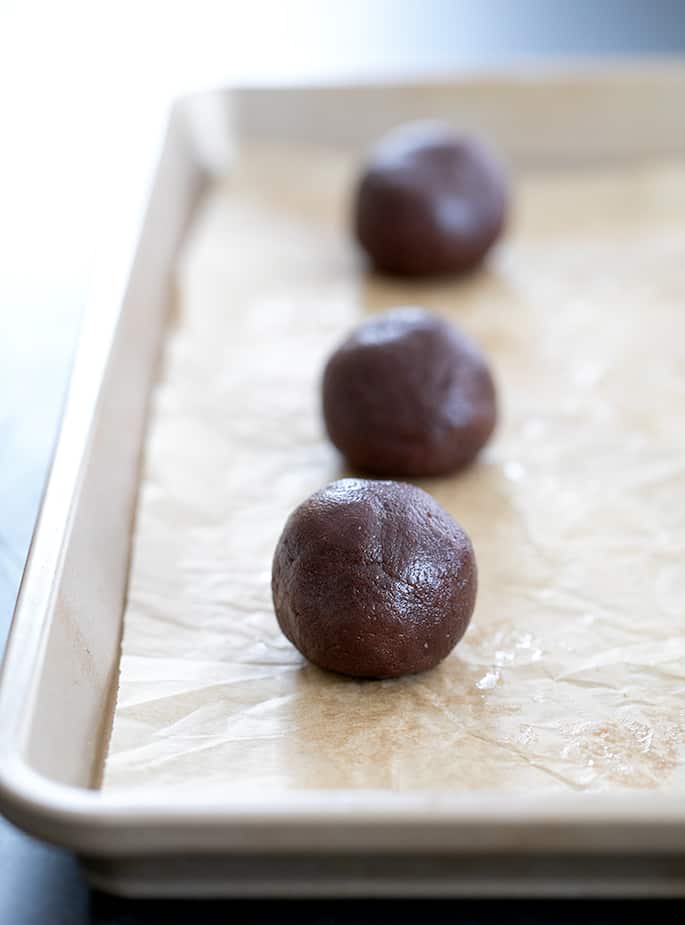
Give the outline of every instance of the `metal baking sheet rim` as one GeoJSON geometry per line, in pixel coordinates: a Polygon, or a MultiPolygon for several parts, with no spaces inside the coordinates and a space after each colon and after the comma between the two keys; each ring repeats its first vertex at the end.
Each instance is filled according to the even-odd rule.
{"type": "MultiPolygon", "coordinates": [[[[82,738],[90,771],[78,787],[53,778],[30,763],[28,754],[46,669],[46,655],[88,462],[106,394],[112,356],[126,307],[137,300],[159,301],[159,319],[164,318],[169,272],[194,203],[198,200],[208,172],[225,167],[231,155],[231,95],[214,91],[177,103],[170,118],[150,119],[147,172],[141,155],[136,183],[113,191],[107,257],[93,287],[76,360],[63,425],[15,613],[0,689],[0,806],[7,817],[30,833],[78,852],[92,881],[103,888],[140,895],[185,894],[282,895],[284,881],[270,874],[269,856],[318,855],[328,857],[387,855],[386,874],[361,875],[340,863],[311,886],[312,869],[300,880],[294,866],[288,879],[303,894],[392,895],[508,894],[561,895],[685,894],[685,802],[677,794],[651,793],[535,795],[493,793],[461,794],[366,792],[307,792],[206,803],[191,797],[170,807],[163,797],[105,794],[91,788],[102,743],[82,738]],[[460,875],[458,864],[442,877],[411,875],[391,859],[428,853],[465,859],[490,855],[529,859],[529,872],[517,889],[500,863],[486,880],[460,875]],[[203,876],[196,867],[184,878],[177,859],[165,875],[164,859],[180,851],[187,857],[207,855],[215,860],[203,876]],[[552,871],[549,857],[594,857],[606,876],[589,880],[575,861],[552,871]],[[219,860],[253,856],[256,878],[236,881],[219,860]],[[157,858],[144,882],[126,868],[126,858],[157,858]],[[161,206],[174,189],[179,200],[162,233],[161,206]],[[152,252],[156,260],[156,279],[151,282],[144,270],[152,252]],[[642,857],[647,865],[638,878],[631,859],[642,857]]],[[[685,90],[685,67],[677,62],[653,65],[611,67],[584,77],[567,70],[544,78],[545,94],[590,80],[609,86],[616,100],[631,97],[641,74],[654,100],[685,90]]],[[[654,154],[670,149],[685,152],[685,129],[668,125],[667,138],[654,137],[654,154]]],[[[328,93],[365,93],[362,87],[310,91],[288,89],[300,105],[300,124],[307,123],[306,100],[328,93]]],[[[251,128],[258,133],[275,91],[256,91],[251,128]]],[[[498,94],[505,83],[469,81],[470,92],[498,94]]],[[[535,74],[511,82],[514,94],[542,86],[535,74]]],[[[143,438],[145,400],[138,395],[137,440],[143,438]]],[[[464,92],[465,83],[440,83],[440,94],[464,92]]],[[[156,351],[150,345],[144,383],[150,384],[156,351]]],[[[69,717],[50,717],[69,739],[69,717]]],[[[420,103],[432,84],[409,88],[420,103]]],[[[399,113],[404,87],[390,88],[399,113]]],[[[162,321],[150,327],[150,343],[161,334],[162,321]]],[[[137,447],[127,460],[131,472],[137,471],[137,447]]],[[[110,672],[106,695],[109,700],[115,676],[110,672]]],[[[127,555],[119,565],[125,582],[127,555]]],[[[250,92],[245,109],[250,124],[250,92]]],[[[597,153],[608,154],[600,139],[597,153]]]]}

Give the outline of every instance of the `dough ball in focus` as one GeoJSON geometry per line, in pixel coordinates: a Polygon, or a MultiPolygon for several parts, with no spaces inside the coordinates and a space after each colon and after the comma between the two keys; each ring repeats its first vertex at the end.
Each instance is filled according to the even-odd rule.
{"type": "Polygon", "coordinates": [[[303,655],[319,667],[346,675],[368,678],[388,678],[426,670],[440,663],[462,637],[471,618],[476,598],[477,572],[473,549],[467,534],[427,493],[415,486],[394,482],[342,478],[312,495],[291,514],[278,543],[273,560],[272,588],[275,611],[282,631],[303,655]]]}

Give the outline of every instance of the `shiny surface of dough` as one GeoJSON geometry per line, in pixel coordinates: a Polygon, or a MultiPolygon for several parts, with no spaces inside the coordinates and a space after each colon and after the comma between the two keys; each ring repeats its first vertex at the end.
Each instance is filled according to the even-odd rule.
{"type": "Polygon", "coordinates": [[[135,537],[118,701],[103,787],[201,790],[320,788],[584,789],[677,788],[685,784],[685,434],[680,417],[685,403],[685,164],[540,176],[520,180],[511,235],[486,269],[462,282],[410,285],[364,276],[343,221],[355,160],[326,152],[252,152],[229,182],[212,190],[193,230],[179,272],[180,295],[154,400],[135,537]],[[472,468],[455,476],[422,483],[469,531],[479,560],[480,591],[472,624],[458,648],[433,672],[396,681],[358,683],[308,666],[278,630],[270,599],[270,559],[287,514],[308,494],[342,474],[341,460],[326,440],[319,414],[319,377],[325,357],[352,325],[369,313],[407,301],[425,305],[453,318],[480,341],[492,359],[501,395],[501,422],[494,440],[472,468]]]}

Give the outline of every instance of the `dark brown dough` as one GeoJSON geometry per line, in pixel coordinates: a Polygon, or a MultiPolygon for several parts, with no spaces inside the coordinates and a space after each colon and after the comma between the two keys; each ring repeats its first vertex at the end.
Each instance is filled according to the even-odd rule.
{"type": "Polygon", "coordinates": [[[421,477],[447,473],[470,462],[490,437],[496,422],[496,399],[494,383],[482,352],[466,335],[428,311],[420,308],[397,308],[363,322],[330,357],[323,376],[323,413],[329,437],[355,469],[377,475],[421,477]]]}
{"type": "Polygon", "coordinates": [[[291,514],[278,543],[273,561],[272,588],[275,611],[282,631],[303,655],[319,667],[347,675],[369,678],[388,678],[430,669],[444,659],[464,634],[474,609],[477,586],[477,571],[473,549],[467,535],[427,493],[417,487],[398,482],[341,479],[316,492],[291,514]]]}
{"type": "Polygon", "coordinates": [[[415,123],[397,129],[382,139],[373,151],[360,179],[355,199],[354,220],[357,238],[374,264],[381,270],[402,275],[446,274],[469,270],[480,262],[501,233],[505,223],[508,198],[507,180],[503,169],[487,147],[475,139],[457,136],[441,124],[415,123]]]}

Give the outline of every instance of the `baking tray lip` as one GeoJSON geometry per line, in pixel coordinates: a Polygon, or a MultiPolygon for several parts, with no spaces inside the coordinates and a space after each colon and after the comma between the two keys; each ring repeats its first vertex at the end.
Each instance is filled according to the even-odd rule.
{"type": "Polygon", "coordinates": [[[64,812],[64,800],[40,799],[40,790],[47,792],[56,785],[46,777],[36,774],[23,758],[29,708],[35,702],[37,680],[54,610],[54,599],[71,530],[74,510],[90,449],[93,428],[105,378],[112,344],[132,276],[159,167],[170,137],[172,124],[179,122],[180,100],[151,111],[148,130],[139,147],[140,165],[131,179],[131,191],[123,196],[115,183],[102,211],[108,215],[108,231],[103,236],[85,306],[47,476],[4,651],[0,658],[0,811],[28,800],[45,811],[64,812]],[[40,783],[37,791],[26,782],[40,783]]]}
{"type": "MultiPolygon", "coordinates": [[[[497,829],[535,827],[559,831],[570,828],[607,826],[633,835],[639,830],[656,826],[685,833],[685,798],[676,792],[630,791],[603,793],[558,793],[528,794],[512,792],[358,791],[287,791],[271,794],[253,794],[210,800],[179,792],[170,803],[169,797],[137,792],[102,792],[58,783],[34,771],[22,757],[22,717],[14,713],[33,693],[31,670],[37,664],[43,645],[54,579],[45,566],[58,564],[68,535],[70,503],[63,502],[64,519],[58,523],[53,509],[49,524],[44,522],[45,506],[50,504],[52,483],[60,460],[67,471],[59,474],[68,486],[70,500],[78,488],[79,474],[87,452],[92,415],[71,448],[69,460],[61,457],[77,371],[92,347],[94,337],[102,347],[103,334],[88,330],[84,323],[55,458],[16,609],[0,680],[19,679],[22,685],[9,697],[0,689],[0,805],[9,817],[35,832],[41,819],[42,833],[59,830],[61,843],[76,848],[92,844],[96,827],[99,845],[107,833],[153,826],[157,832],[191,825],[217,829],[277,826],[308,829],[336,826],[359,830],[371,826],[430,826],[437,830],[461,825],[497,829]],[[30,631],[18,646],[18,626],[30,631]]],[[[368,88],[373,86],[422,87],[473,80],[497,82],[508,78],[505,70],[485,74],[422,75],[417,78],[348,81],[315,85],[287,84],[285,90],[368,88]]],[[[649,73],[685,73],[683,58],[639,64],[649,73]]],[[[79,384],[87,385],[94,408],[104,372],[90,363],[79,384]]],[[[129,257],[119,291],[124,292],[140,232],[126,243],[129,257]]],[[[615,69],[604,65],[592,69],[592,75],[607,71],[618,76],[635,70],[635,64],[621,62],[615,69]]],[[[178,111],[198,96],[228,89],[218,88],[182,97],[173,108],[178,111]]],[[[571,68],[549,68],[563,79],[584,79],[571,68]]],[[[509,71],[508,79],[540,78],[540,71],[509,71]]],[[[87,306],[85,320],[103,307],[99,304],[87,306]]],[[[111,290],[111,271],[108,266],[102,276],[111,290]]],[[[245,91],[268,89],[268,85],[242,86],[245,91]]],[[[159,132],[157,162],[166,132],[159,132]]],[[[164,110],[165,125],[175,115],[164,110]]],[[[151,170],[148,191],[157,171],[151,170]]]]}
{"type": "Polygon", "coordinates": [[[116,827],[145,824],[164,825],[190,821],[215,827],[232,824],[260,824],[265,821],[328,825],[342,822],[349,826],[411,822],[447,825],[464,822],[503,826],[524,824],[557,826],[564,825],[685,825],[685,800],[676,792],[626,791],[569,793],[553,791],[531,794],[521,791],[399,791],[375,789],[361,790],[284,790],[271,793],[242,792],[231,798],[210,798],[177,792],[172,803],[169,795],[130,791],[111,792],[71,786],[52,781],[27,766],[19,757],[10,753],[0,756],[0,797],[4,805],[20,812],[28,808],[65,825],[95,819],[101,824],[116,827]]]}

